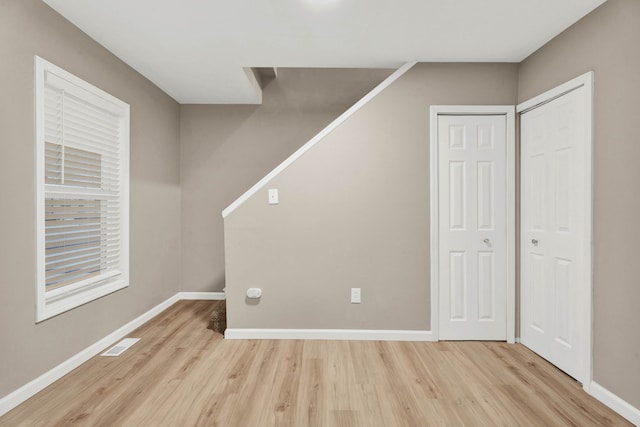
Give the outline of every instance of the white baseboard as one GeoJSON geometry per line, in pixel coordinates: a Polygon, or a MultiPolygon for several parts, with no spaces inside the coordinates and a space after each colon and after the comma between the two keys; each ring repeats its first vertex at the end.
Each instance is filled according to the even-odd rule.
{"type": "Polygon", "coordinates": [[[225,332],[225,339],[289,339],[312,340],[366,340],[389,341],[436,341],[431,331],[395,330],[370,330],[348,329],[227,329],[225,332]]]}
{"type": "Polygon", "coordinates": [[[180,300],[225,300],[225,292],[181,292],[177,294],[180,300]]]}
{"type": "Polygon", "coordinates": [[[588,390],[588,393],[625,418],[633,424],[640,427],[640,409],[636,408],[629,403],[594,381],[592,381],[588,390]]]}
{"type": "Polygon", "coordinates": [[[0,399],[0,417],[6,413],[76,368],[108,347],[121,339],[172,305],[179,300],[222,300],[226,298],[224,292],[180,292],[149,310],[117,330],[96,342],[42,375],[16,390],[0,399]]]}

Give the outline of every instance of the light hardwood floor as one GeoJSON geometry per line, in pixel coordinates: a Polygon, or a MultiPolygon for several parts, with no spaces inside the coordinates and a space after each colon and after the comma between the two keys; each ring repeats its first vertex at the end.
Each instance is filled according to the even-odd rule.
{"type": "Polygon", "coordinates": [[[429,343],[353,341],[277,341],[223,340],[221,335],[206,329],[210,313],[219,301],[180,301],[129,336],[142,339],[119,357],[95,357],[0,419],[0,426],[56,426],[77,425],[100,426],[435,426],[581,426],[631,425],[622,418],[588,395],[571,379],[521,345],[487,342],[451,342],[429,343]]]}

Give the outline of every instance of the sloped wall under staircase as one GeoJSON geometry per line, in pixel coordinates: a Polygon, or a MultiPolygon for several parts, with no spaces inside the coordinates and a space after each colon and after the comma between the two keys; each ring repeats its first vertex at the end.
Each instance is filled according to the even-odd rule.
{"type": "Polygon", "coordinates": [[[232,332],[243,329],[335,329],[415,331],[430,331],[429,244],[429,106],[447,104],[467,105],[515,104],[517,97],[517,64],[436,64],[416,64],[322,138],[291,164],[259,185],[225,211],[225,255],[228,326],[232,332]],[[249,287],[259,287],[264,291],[260,300],[247,299],[245,293],[249,287]],[[351,287],[362,288],[362,304],[350,304],[351,287]],[[271,187],[279,190],[279,205],[268,205],[267,192],[271,187]]]}

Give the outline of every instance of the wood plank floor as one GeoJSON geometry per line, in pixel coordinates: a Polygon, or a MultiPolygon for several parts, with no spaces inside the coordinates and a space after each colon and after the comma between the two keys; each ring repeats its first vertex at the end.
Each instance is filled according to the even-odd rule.
{"type": "Polygon", "coordinates": [[[0,426],[266,426],[621,426],[632,425],[588,395],[571,379],[521,345],[484,342],[451,342],[429,343],[355,341],[277,341],[223,340],[221,335],[206,328],[216,301],[180,301],[130,335],[142,339],[119,357],[96,357],[0,418],[0,426]]]}

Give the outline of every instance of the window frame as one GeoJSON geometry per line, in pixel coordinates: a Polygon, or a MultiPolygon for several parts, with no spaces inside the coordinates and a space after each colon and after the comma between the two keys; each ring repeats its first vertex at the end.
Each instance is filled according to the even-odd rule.
{"type": "MultiPolygon", "coordinates": [[[[35,137],[36,157],[35,161],[36,197],[36,323],[47,319],[129,286],[129,166],[130,110],[129,105],[100,89],[36,55],[34,59],[35,77],[34,103],[35,107],[35,137]],[[109,272],[78,281],[46,291],[46,274],[45,209],[48,187],[55,187],[45,182],[45,84],[47,73],[56,81],[64,86],[64,91],[68,91],[89,104],[105,109],[117,115],[119,124],[119,134],[118,143],[120,151],[118,162],[120,168],[118,189],[120,242],[117,273],[109,272]],[[109,280],[109,276],[119,278],[109,280]]],[[[90,192],[88,187],[75,187],[69,186],[64,188],[66,195],[71,199],[86,200],[82,197],[88,197],[90,192]]]]}

